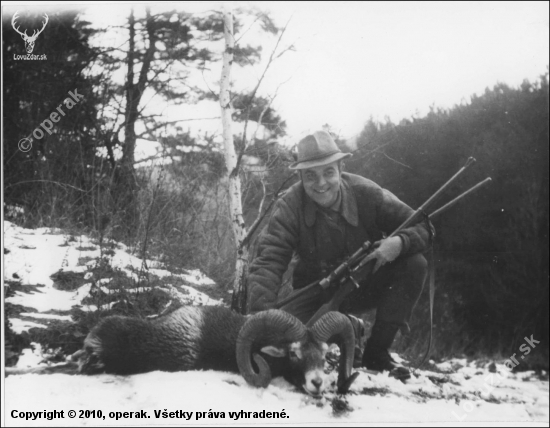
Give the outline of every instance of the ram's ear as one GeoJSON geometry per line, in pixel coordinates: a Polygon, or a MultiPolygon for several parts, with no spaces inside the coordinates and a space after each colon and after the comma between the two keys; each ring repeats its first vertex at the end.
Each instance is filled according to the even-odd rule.
{"type": "Polygon", "coordinates": [[[270,346],[266,346],[262,348],[261,349],[261,353],[262,352],[273,357],[285,357],[287,354],[287,349],[282,347],[270,346]]]}

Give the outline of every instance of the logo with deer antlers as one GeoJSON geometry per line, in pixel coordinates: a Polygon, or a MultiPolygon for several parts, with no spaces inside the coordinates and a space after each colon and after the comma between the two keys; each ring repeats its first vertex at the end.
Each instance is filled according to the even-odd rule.
{"type": "Polygon", "coordinates": [[[27,35],[27,29],[24,33],[19,30],[20,26],[16,27],[16,21],[19,17],[17,11],[12,18],[12,26],[17,33],[21,35],[25,43],[25,49],[30,55],[33,51],[36,39],[44,30],[49,20],[48,16],[45,12],[44,14],[45,21],[44,19],[42,27],[40,30],[34,30],[32,35],[30,36],[27,35]]]}

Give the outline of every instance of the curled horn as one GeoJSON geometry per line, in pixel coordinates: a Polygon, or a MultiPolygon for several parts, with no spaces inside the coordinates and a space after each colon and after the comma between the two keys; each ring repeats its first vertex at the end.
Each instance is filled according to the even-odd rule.
{"type": "Polygon", "coordinates": [[[340,392],[345,393],[357,375],[352,376],[351,373],[353,365],[355,341],[355,336],[353,327],[348,317],[338,312],[328,312],[317,321],[310,329],[319,341],[326,342],[333,338],[338,340],[341,351],[339,366],[338,385],[340,392]]]}
{"type": "Polygon", "coordinates": [[[236,352],[237,362],[240,372],[247,382],[252,385],[258,387],[267,387],[271,380],[271,371],[265,360],[259,355],[254,353],[253,357],[259,369],[258,373],[255,372],[252,364],[250,355],[254,346],[255,350],[259,347],[271,344],[296,342],[302,339],[307,333],[306,327],[295,317],[281,310],[268,310],[259,313],[248,318],[239,333],[237,341],[237,348],[236,352]]]}

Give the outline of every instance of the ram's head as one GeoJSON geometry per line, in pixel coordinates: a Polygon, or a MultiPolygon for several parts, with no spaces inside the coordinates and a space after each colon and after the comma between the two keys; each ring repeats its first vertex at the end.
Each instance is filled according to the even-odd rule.
{"type": "Polygon", "coordinates": [[[259,352],[281,359],[285,367],[281,370],[290,381],[310,395],[319,397],[327,387],[327,376],[325,372],[325,355],[328,349],[327,342],[335,342],[341,347],[338,382],[339,392],[345,392],[354,378],[351,374],[355,339],[352,324],[345,315],[335,312],[328,313],[318,320],[310,329],[293,316],[280,310],[268,310],[249,317],[240,331],[237,343],[237,361],[241,374],[249,384],[260,387],[265,387],[270,383],[272,376],[272,369],[259,352]]]}

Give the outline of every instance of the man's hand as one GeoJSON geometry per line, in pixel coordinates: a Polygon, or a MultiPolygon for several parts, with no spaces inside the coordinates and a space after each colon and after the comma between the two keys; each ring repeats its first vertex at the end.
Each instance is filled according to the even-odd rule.
{"type": "Polygon", "coordinates": [[[365,261],[376,259],[376,263],[373,269],[373,273],[377,271],[380,267],[387,263],[391,262],[397,258],[400,254],[402,250],[403,244],[402,239],[398,236],[388,238],[378,241],[374,244],[375,250],[368,255],[365,259],[365,261]]]}

